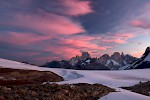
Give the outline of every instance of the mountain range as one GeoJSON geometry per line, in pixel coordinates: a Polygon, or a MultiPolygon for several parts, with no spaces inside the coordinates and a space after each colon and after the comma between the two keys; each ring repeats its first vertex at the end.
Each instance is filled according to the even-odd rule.
{"type": "Polygon", "coordinates": [[[77,56],[71,58],[70,60],[66,61],[67,60],[57,61],[56,60],[54,61],[48,62],[40,67],[56,68],[64,68],[69,69],[86,70],[116,70],[123,66],[124,66],[128,65],[137,60],[138,59],[128,54],[125,55],[122,51],[122,53],[116,52],[115,52],[111,55],[105,54],[101,56],[98,58],[92,58],[88,52],[82,52],[82,55],[81,56],[77,55],[77,56]]]}

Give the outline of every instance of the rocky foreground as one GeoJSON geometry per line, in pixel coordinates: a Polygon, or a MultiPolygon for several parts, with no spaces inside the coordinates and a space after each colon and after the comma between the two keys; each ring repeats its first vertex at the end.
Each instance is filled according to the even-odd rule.
{"type": "Polygon", "coordinates": [[[48,82],[46,81],[52,82],[56,82],[63,81],[63,78],[60,76],[52,72],[44,71],[29,70],[17,69],[1,68],[0,69],[0,84],[1,86],[5,85],[3,86],[10,85],[18,85],[33,84],[42,84],[44,82],[48,82]]]}
{"type": "Polygon", "coordinates": [[[92,84],[94,85],[84,83],[81,83],[77,84],[65,84],[61,85],[55,84],[35,85],[26,85],[8,86],[0,86],[0,100],[96,100],[105,95],[106,95],[111,92],[114,92],[115,90],[105,86],[98,84],[92,84]]]}
{"type": "Polygon", "coordinates": [[[0,68],[0,100],[96,100],[105,95],[106,95],[111,92],[114,92],[115,90],[105,86],[98,84],[88,84],[84,83],[74,84],[65,84],[61,85],[55,84],[43,84],[43,82],[56,82],[63,81],[63,78],[52,72],[41,71],[29,70],[14,69],[4,68],[0,68]]]}
{"type": "Polygon", "coordinates": [[[130,91],[134,92],[148,96],[150,96],[150,81],[146,82],[141,83],[143,82],[141,82],[138,84],[134,86],[128,87],[122,87],[123,89],[132,90],[130,91]]]}

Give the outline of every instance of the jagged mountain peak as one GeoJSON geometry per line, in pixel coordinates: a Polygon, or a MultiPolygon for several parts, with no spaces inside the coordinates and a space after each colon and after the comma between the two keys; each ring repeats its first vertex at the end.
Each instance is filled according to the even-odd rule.
{"type": "Polygon", "coordinates": [[[70,64],[74,66],[75,65],[77,64],[79,60],[85,60],[92,57],[90,55],[88,52],[82,52],[81,56],[76,55],[76,57],[72,57],[69,62],[70,64]]]}
{"type": "Polygon", "coordinates": [[[122,59],[123,58],[125,57],[125,56],[123,52],[121,54],[122,59]]]}
{"type": "Polygon", "coordinates": [[[147,47],[144,53],[140,59],[142,61],[149,61],[150,63],[150,47],[147,47]]]}
{"type": "Polygon", "coordinates": [[[115,52],[111,55],[120,55],[120,53],[119,52],[115,52]]]}
{"type": "Polygon", "coordinates": [[[111,57],[107,54],[102,55],[100,58],[104,58],[109,59],[111,57]]]}
{"type": "Polygon", "coordinates": [[[147,47],[144,54],[143,55],[147,56],[150,52],[150,47],[147,47]]]}
{"type": "Polygon", "coordinates": [[[112,54],[110,58],[115,61],[119,63],[121,63],[122,58],[121,60],[121,54],[118,52],[114,52],[114,54],[112,54]]]}
{"type": "Polygon", "coordinates": [[[150,52],[150,46],[146,48],[149,49],[150,52]]]}
{"type": "Polygon", "coordinates": [[[147,47],[145,51],[145,52],[141,58],[142,59],[145,61],[146,61],[150,62],[150,47],[147,47]]]}
{"type": "Polygon", "coordinates": [[[146,50],[146,52],[150,52],[150,47],[147,47],[146,50]]]}
{"type": "Polygon", "coordinates": [[[124,55],[123,51],[121,54],[122,55],[124,55]]]}
{"type": "Polygon", "coordinates": [[[87,52],[82,52],[81,59],[84,60],[88,58],[91,58],[90,54],[87,52]]]}

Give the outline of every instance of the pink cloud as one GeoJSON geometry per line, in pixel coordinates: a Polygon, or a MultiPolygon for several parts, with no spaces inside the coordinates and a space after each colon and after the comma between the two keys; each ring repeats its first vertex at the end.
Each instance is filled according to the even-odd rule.
{"type": "Polygon", "coordinates": [[[122,44],[126,43],[126,41],[119,39],[115,39],[109,40],[103,39],[102,42],[107,43],[113,43],[122,44]]]}
{"type": "MultiPolygon", "coordinates": [[[[64,14],[62,15],[77,16],[84,15],[90,13],[94,12],[93,11],[92,7],[91,6],[91,1],[85,0],[56,0],[54,1],[46,0],[42,3],[46,6],[48,7],[46,8],[50,8],[45,10],[58,13],[64,14]]],[[[6,7],[32,7],[33,9],[33,5],[36,5],[35,10],[37,6],[37,8],[41,8],[41,6],[39,6],[38,1],[41,1],[39,0],[16,0],[15,4],[14,2],[12,2],[2,1],[2,4],[0,4],[6,7]]]]}
{"type": "Polygon", "coordinates": [[[52,47],[48,45],[44,48],[44,51],[48,52],[52,52],[52,53],[60,56],[61,58],[61,56],[68,59],[76,55],[80,55],[81,53],[81,51],[87,51],[93,55],[93,51],[97,50],[99,51],[103,50],[102,51],[106,50],[113,47],[108,46],[99,46],[98,44],[90,42],[96,38],[98,37],[94,37],[84,36],[84,39],[82,35],[78,35],[78,36],[66,38],[60,38],[60,40],[55,43],[57,45],[52,46],[52,47]]]}
{"type": "Polygon", "coordinates": [[[47,52],[51,52],[56,55],[59,55],[59,59],[64,59],[62,58],[69,59],[74,56],[76,55],[80,55],[81,54],[79,49],[77,49],[65,46],[52,46],[54,47],[49,47],[45,48],[46,53],[47,52]]]}
{"type": "Polygon", "coordinates": [[[108,34],[103,34],[99,37],[101,37],[100,41],[101,39],[101,42],[106,43],[113,43],[122,44],[127,43],[127,40],[134,37],[135,36],[131,33],[106,33],[108,34]]]}
{"type": "Polygon", "coordinates": [[[90,5],[91,3],[90,1],[76,0],[64,0],[48,1],[44,1],[45,5],[49,7],[46,8],[51,7],[48,9],[53,9],[52,11],[48,12],[49,10],[45,8],[46,9],[41,9],[38,4],[38,0],[33,1],[29,0],[16,0],[19,2],[13,3],[14,2],[3,1],[1,5],[2,6],[10,8],[30,8],[36,12],[28,13],[22,13],[18,11],[14,11],[10,13],[4,13],[0,14],[0,16],[10,16],[9,21],[2,21],[0,24],[1,25],[13,26],[24,29],[42,33],[47,34],[67,34],[65,35],[72,34],[81,33],[86,31],[79,22],[72,20],[71,17],[70,16],[76,16],[83,15],[93,12],[93,11],[90,5]],[[31,7],[34,5],[36,5],[35,7],[31,7]],[[71,15],[69,16],[65,16],[67,15],[71,15]],[[62,14],[57,14],[60,13],[62,14]]]}
{"type": "MultiPolygon", "coordinates": [[[[32,48],[34,49],[34,46],[39,43],[43,44],[42,46],[39,44],[42,48],[40,48],[42,52],[42,50],[48,52],[48,51],[54,54],[59,55],[66,58],[71,57],[75,55],[79,55],[80,53],[80,49],[84,49],[88,50],[91,49],[106,50],[106,47],[100,47],[96,44],[90,42],[93,38],[94,37],[86,36],[87,37],[82,36],[75,38],[71,37],[70,40],[65,40],[65,36],[69,36],[73,34],[82,33],[87,31],[83,28],[83,27],[80,22],[76,21],[73,20],[72,16],[78,16],[87,14],[93,12],[91,5],[90,7],[91,2],[86,0],[59,0],[48,2],[50,1],[45,1],[46,5],[47,6],[45,9],[45,4],[43,8],[42,7],[37,4],[39,4],[38,0],[33,1],[29,0],[16,0],[19,1],[15,3],[11,2],[3,1],[2,6],[11,9],[9,8],[21,9],[18,11],[13,10],[11,11],[10,9],[10,13],[0,13],[0,17],[1,15],[3,20],[3,16],[6,16],[8,20],[1,21],[0,25],[4,26],[13,27],[22,30],[26,30],[26,32],[9,32],[2,36],[1,34],[0,38],[0,42],[3,42],[8,43],[14,46],[16,45],[19,46],[24,46],[24,47],[32,45],[33,46],[32,48]],[[58,39],[58,43],[55,44],[53,40],[51,39],[58,39]],[[30,8],[32,12],[24,12],[24,10],[28,10],[28,8],[30,8]],[[48,43],[43,40],[46,40],[50,43],[48,43]],[[74,40],[77,43],[73,43],[74,40]],[[53,7],[56,5],[58,7],[53,7]],[[61,38],[64,38],[64,39],[61,40],[61,38]],[[60,44],[60,46],[58,45],[56,44],[60,44]],[[40,35],[36,34],[39,33],[40,35]],[[53,10],[48,10],[51,9],[53,10]],[[7,38],[8,40],[5,39],[7,38]]],[[[49,60],[49,57],[44,58],[49,60]]]]}
{"type": "Polygon", "coordinates": [[[84,15],[90,13],[94,12],[93,11],[93,10],[91,6],[91,1],[89,0],[45,0],[41,3],[43,3],[43,5],[39,5],[39,1],[42,1],[40,0],[16,0],[16,2],[10,2],[6,0],[2,0],[0,5],[5,7],[14,8],[23,8],[24,6],[24,9],[30,8],[31,9],[42,9],[53,13],[57,13],[65,15],[73,16],[77,16],[84,15]]]}
{"type": "Polygon", "coordinates": [[[80,23],[75,22],[69,18],[67,17],[62,16],[50,13],[47,13],[43,11],[39,10],[39,14],[32,14],[20,13],[16,13],[12,15],[11,16],[10,14],[11,18],[9,21],[2,23],[1,24],[1,25],[5,25],[14,26],[20,28],[22,28],[45,34],[55,34],[53,35],[60,34],[73,34],[85,32],[84,28],[80,25],[80,23]]]}
{"type": "MultiPolygon", "coordinates": [[[[77,39],[71,38],[73,39],[67,39],[63,40],[64,42],[62,43],[64,43],[71,46],[75,48],[81,49],[85,49],[90,50],[90,49],[103,50],[107,50],[107,47],[105,46],[100,46],[95,43],[92,43],[89,39],[88,41],[88,37],[86,41],[86,37],[85,35],[85,39],[79,39],[80,37],[77,39]]],[[[95,37],[91,38],[93,41],[94,38],[95,37]]]]}
{"type": "MultiPolygon", "coordinates": [[[[121,44],[126,43],[126,39],[131,38],[132,36],[132,35],[128,33],[126,35],[125,33],[123,34],[104,35],[103,37],[91,36],[85,35],[81,35],[69,36],[68,38],[64,37],[57,37],[58,40],[56,41],[52,41],[50,40],[54,38],[52,36],[44,35],[40,35],[29,33],[21,33],[12,32],[8,33],[4,36],[0,36],[0,40],[4,42],[4,41],[7,43],[11,43],[9,44],[24,46],[29,45],[40,42],[44,40],[49,40],[49,43],[44,43],[44,45],[42,47],[41,51],[53,53],[54,55],[58,55],[64,59],[64,58],[67,59],[71,58],[71,57],[76,55],[80,55],[80,51],[87,51],[93,55],[93,53],[95,50],[98,51],[102,51],[107,50],[111,48],[113,48],[113,46],[109,46],[103,45],[103,43],[107,43],[109,44],[114,43],[121,44]],[[7,38],[9,41],[2,40],[4,39],[2,38],[7,38]],[[92,42],[95,40],[100,42],[98,43],[92,42]],[[122,39],[124,40],[121,40],[122,39]]],[[[45,59],[49,59],[51,58],[47,58],[45,59]]]]}
{"type": "Polygon", "coordinates": [[[94,53],[92,53],[96,50],[100,52],[102,51],[100,50],[107,50],[107,49],[112,47],[107,46],[94,46],[96,45],[92,46],[87,46],[89,47],[82,45],[75,45],[71,44],[74,46],[58,46],[60,47],[56,46],[50,47],[50,46],[46,48],[45,49],[46,52],[52,52],[54,54],[59,56],[59,59],[69,59],[77,55],[81,55],[81,51],[86,51],[89,52],[93,57],[94,53]],[[83,47],[85,48],[82,48],[83,47]]]}
{"type": "Polygon", "coordinates": [[[76,36],[70,37],[66,39],[65,38],[61,38],[61,41],[63,41],[59,43],[63,44],[62,43],[70,46],[74,48],[81,49],[79,50],[83,49],[81,50],[88,50],[86,51],[90,50],[88,51],[92,50],[90,51],[97,50],[106,50],[112,47],[108,46],[100,45],[98,45],[102,43],[97,43],[93,41],[97,41],[101,40],[101,37],[94,36],[82,35],[78,35],[76,36]]]}
{"type": "MultiPolygon", "coordinates": [[[[94,48],[92,46],[90,49],[90,47],[83,50],[81,48],[79,49],[80,48],[73,46],[75,47],[63,46],[59,46],[61,47],[55,46],[57,47],[53,46],[55,47],[49,47],[45,48],[45,51],[48,52],[52,52],[54,54],[59,56],[59,59],[69,59],[77,55],[81,55],[81,51],[87,51],[92,55],[94,54],[91,52],[96,49],[94,48]]],[[[98,47],[100,48],[95,48],[97,49],[102,50],[104,50],[105,49],[106,51],[106,47],[98,47]]]]}
{"type": "Polygon", "coordinates": [[[93,11],[90,5],[92,3],[90,1],[76,0],[61,0],[63,1],[62,4],[68,9],[65,9],[64,13],[68,15],[74,16],[83,15],[93,12],[93,11]]]}
{"type": "Polygon", "coordinates": [[[34,43],[35,43],[48,39],[52,38],[50,36],[38,35],[30,33],[20,33],[14,32],[10,32],[8,33],[4,34],[6,35],[1,35],[0,37],[0,41],[3,42],[4,42],[16,45],[30,45],[34,43]]]}
{"type": "Polygon", "coordinates": [[[118,33],[114,35],[117,37],[118,37],[126,39],[133,38],[135,36],[131,33],[118,33]]]}
{"type": "Polygon", "coordinates": [[[47,56],[34,58],[35,60],[40,62],[42,62],[40,61],[45,62],[53,60],[68,60],[73,57],[77,55],[81,55],[80,50],[74,49],[75,48],[62,47],[55,46],[51,47],[48,47],[44,50],[47,52],[51,52],[55,55],[57,56],[47,56]]]}
{"type": "Polygon", "coordinates": [[[134,20],[130,22],[131,25],[137,27],[146,28],[150,28],[150,26],[147,22],[140,20],[134,20]]]}

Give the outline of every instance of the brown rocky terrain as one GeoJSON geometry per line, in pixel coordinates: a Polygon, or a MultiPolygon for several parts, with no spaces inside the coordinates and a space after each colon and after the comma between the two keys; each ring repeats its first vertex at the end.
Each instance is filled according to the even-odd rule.
{"type": "Polygon", "coordinates": [[[128,87],[122,87],[123,89],[132,90],[130,91],[138,93],[148,96],[150,96],[150,81],[146,82],[141,83],[143,82],[141,82],[138,84],[134,86],[128,87]]]}
{"type": "Polygon", "coordinates": [[[0,86],[0,100],[96,100],[103,96],[108,94],[110,92],[114,92],[115,90],[105,86],[98,84],[92,84],[81,83],[77,84],[65,84],[61,85],[55,84],[35,85],[28,85],[4,86],[0,86]]]}
{"type": "Polygon", "coordinates": [[[0,68],[0,100],[96,100],[103,96],[107,95],[110,92],[114,92],[115,90],[105,86],[98,84],[88,84],[84,83],[72,84],[64,84],[60,85],[53,83],[55,84],[42,84],[43,82],[47,82],[47,81],[51,82],[55,82],[62,81],[63,79],[63,78],[52,72],[42,71],[29,70],[15,69],[4,68],[0,68]]]}
{"type": "Polygon", "coordinates": [[[0,84],[1,86],[6,85],[4,86],[9,85],[18,85],[33,84],[42,84],[44,82],[48,82],[46,81],[52,82],[56,82],[63,81],[63,78],[52,72],[44,71],[27,70],[17,69],[1,68],[0,68],[0,84]]]}
{"type": "MultiPolygon", "coordinates": [[[[56,82],[63,81],[63,78],[52,72],[46,71],[26,70],[20,69],[0,68],[0,100],[96,100],[103,96],[104,96],[111,92],[114,92],[115,90],[103,85],[99,84],[88,84],[84,83],[72,84],[65,84],[61,85],[55,84],[41,84],[44,82],[48,82],[46,81],[52,82],[56,82]]],[[[149,81],[147,82],[141,82],[138,84],[134,86],[128,87],[121,87],[124,89],[130,90],[133,92],[139,93],[148,96],[150,96],[150,83],[149,81]]]]}

